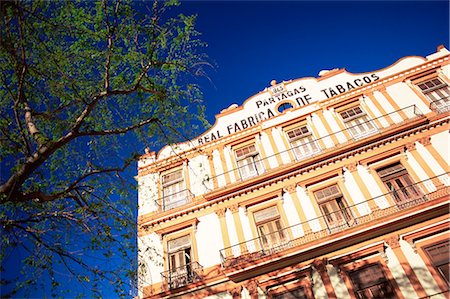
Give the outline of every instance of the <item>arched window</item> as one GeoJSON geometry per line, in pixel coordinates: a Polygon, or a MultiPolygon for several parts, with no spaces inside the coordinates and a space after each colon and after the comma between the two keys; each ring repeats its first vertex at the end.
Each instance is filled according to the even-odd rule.
{"type": "Polygon", "coordinates": [[[286,110],[293,108],[293,105],[289,102],[283,102],[285,103],[281,103],[278,107],[278,112],[281,113],[285,111],[286,110]]]}

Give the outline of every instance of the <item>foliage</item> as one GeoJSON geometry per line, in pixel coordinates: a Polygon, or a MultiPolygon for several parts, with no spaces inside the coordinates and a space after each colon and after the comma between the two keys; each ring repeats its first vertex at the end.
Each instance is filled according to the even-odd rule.
{"type": "Polygon", "coordinates": [[[1,1],[0,60],[0,156],[1,164],[0,201],[2,298],[51,285],[52,296],[61,296],[72,280],[88,284],[90,295],[102,296],[102,283],[112,283],[120,296],[129,296],[125,284],[135,279],[136,197],[135,190],[129,188],[137,184],[131,179],[135,169],[131,169],[137,157],[136,143],[155,148],[160,144],[194,136],[196,128],[205,125],[201,95],[196,77],[204,75],[203,67],[207,66],[204,47],[194,27],[196,17],[180,15],[176,17],[172,12],[173,1],[155,2],[128,2],[119,0],[94,2],[68,1],[1,1]],[[20,271],[12,271],[8,260],[16,257],[18,252],[26,252],[21,262],[20,271]],[[104,261],[94,257],[100,254],[104,256],[104,261]]]}

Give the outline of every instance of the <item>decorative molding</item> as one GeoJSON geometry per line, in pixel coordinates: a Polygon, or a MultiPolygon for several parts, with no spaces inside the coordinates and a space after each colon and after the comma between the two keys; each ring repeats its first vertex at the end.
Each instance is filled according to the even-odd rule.
{"type": "Polygon", "coordinates": [[[250,295],[251,296],[257,294],[258,290],[258,286],[256,282],[257,281],[251,280],[247,281],[249,282],[244,283],[244,286],[248,291],[250,295]]]}
{"type": "Polygon", "coordinates": [[[431,145],[431,138],[430,136],[426,136],[424,137],[417,140],[417,141],[424,146],[428,146],[431,145]]]}
{"type": "Polygon", "coordinates": [[[400,241],[398,233],[390,236],[385,239],[384,240],[388,246],[392,248],[392,249],[399,248],[400,246],[399,239],[400,241]]]}
{"type": "Polygon", "coordinates": [[[234,299],[241,298],[242,286],[238,286],[234,288],[228,291],[228,292],[232,297],[234,299]]]}
{"type": "Polygon", "coordinates": [[[178,224],[172,225],[165,228],[155,230],[154,232],[158,234],[163,235],[171,233],[182,229],[187,227],[192,226],[195,231],[197,224],[200,221],[196,218],[194,218],[180,223],[178,224]]]}
{"type": "Polygon", "coordinates": [[[235,204],[234,204],[228,207],[233,214],[237,212],[238,212],[239,208],[239,204],[237,203],[235,204]]]}
{"type": "Polygon", "coordinates": [[[312,266],[320,273],[327,273],[327,269],[326,267],[327,263],[327,259],[325,258],[321,259],[317,259],[312,262],[312,266]]]}
{"type": "Polygon", "coordinates": [[[224,217],[226,212],[227,208],[219,208],[221,209],[217,209],[213,212],[215,212],[219,218],[224,217]]]}
{"type": "Polygon", "coordinates": [[[405,144],[405,149],[410,152],[416,150],[415,142],[412,142],[405,144]]]}
{"type": "Polygon", "coordinates": [[[358,163],[356,162],[352,163],[350,163],[345,166],[345,167],[348,171],[353,172],[357,170],[358,163]]]}
{"type": "Polygon", "coordinates": [[[292,184],[287,186],[284,188],[284,192],[285,191],[290,194],[295,193],[296,191],[297,184],[292,184]]]}

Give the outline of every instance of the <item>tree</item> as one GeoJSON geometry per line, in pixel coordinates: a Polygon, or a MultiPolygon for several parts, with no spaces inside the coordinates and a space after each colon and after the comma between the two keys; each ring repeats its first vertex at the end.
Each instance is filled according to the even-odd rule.
{"type": "Polygon", "coordinates": [[[106,0],[98,2],[52,1],[21,1],[0,2],[1,22],[0,45],[0,141],[1,176],[0,189],[1,259],[2,297],[13,296],[16,292],[51,285],[54,297],[67,285],[67,277],[88,283],[93,294],[101,296],[101,283],[111,282],[120,295],[126,296],[124,284],[135,277],[135,238],[136,196],[130,185],[136,185],[129,179],[136,170],[130,169],[137,157],[136,144],[155,147],[159,144],[192,137],[196,129],[205,125],[198,76],[203,76],[207,59],[203,53],[204,47],[194,26],[195,16],[174,15],[171,9],[176,3],[172,1],[146,3],[106,0]],[[15,273],[7,268],[7,261],[19,249],[28,253],[21,263],[22,273],[15,273]],[[104,262],[90,256],[103,254],[104,262]]]}

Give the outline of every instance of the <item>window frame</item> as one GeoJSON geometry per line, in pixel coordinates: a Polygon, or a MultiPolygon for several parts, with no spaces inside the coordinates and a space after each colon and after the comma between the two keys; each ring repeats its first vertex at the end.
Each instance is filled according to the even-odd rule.
{"type": "Polygon", "coordinates": [[[322,150],[313,133],[309,126],[305,123],[306,124],[300,124],[294,127],[289,128],[284,130],[286,137],[297,161],[305,159],[314,155],[322,150]],[[301,134],[293,137],[289,136],[291,132],[298,131],[296,130],[300,130],[301,134]],[[301,147],[304,153],[299,152],[301,147]],[[305,150],[305,147],[307,147],[308,151],[305,150]],[[305,140],[307,142],[301,142],[305,140]]]}
{"type": "MultiPolygon", "coordinates": [[[[436,265],[436,264],[431,255],[429,251],[430,248],[436,247],[446,243],[447,246],[449,249],[450,245],[450,241],[449,239],[445,239],[443,240],[435,241],[434,243],[426,245],[422,247],[422,250],[424,254],[428,259],[429,263],[431,266],[443,281],[446,282],[450,287],[450,281],[449,277],[442,273],[439,267],[446,265],[445,263],[440,263],[440,265],[436,265]]],[[[447,264],[450,269],[450,260],[447,264]]]]}
{"type": "MultiPolygon", "coordinates": [[[[358,295],[358,291],[363,291],[363,293],[367,295],[366,290],[381,285],[384,289],[387,285],[390,289],[391,297],[385,297],[388,298],[395,298],[395,291],[394,287],[389,280],[384,270],[382,265],[378,262],[379,263],[371,263],[350,271],[346,273],[352,286],[352,290],[356,298],[361,299],[366,299],[364,298],[370,299],[381,298],[379,297],[361,297],[358,295]],[[354,274],[368,269],[377,266],[383,277],[383,280],[378,279],[378,283],[375,283],[360,289],[357,288],[358,282],[357,284],[353,278],[354,274]]],[[[382,294],[385,295],[387,294],[382,294]]]]}
{"type": "MultiPolygon", "coordinates": [[[[201,268],[195,268],[195,264],[201,267],[198,261],[198,251],[195,236],[196,226],[198,221],[197,220],[192,223],[187,223],[187,227],[175,231],[171,231],[162,235],[162,239],[164,256],[163,258],[164,264],[164,271],[167,275],[166,280],[162,279],[167,284],[169,289],[172,289],[192,283],[194,280],[200,277],[195,277],[201,270],[201,268]],[[184,237],[189,237],[190,259],[189,264],[185,263],[185,271],[181,270],[177,272],[172,270],[171,263],[171,255],[178,253],[185,250],[186,246],[182,246],[173,251],[169,250],[169,243],[184,237]],[[186,282],[182,281],[184,278],[186,282]]],[[[181,266],[174,269],[184,267],[181,266]]]]}
{"type": "Polygon", "coordinates": [[[234,156],[238,170],[239,175],[241,180],[244,180],[261,175],[261,174],[265,173],[265,169],[262,156],[255,142],[235,147],[233,149],[234,156]],[[240,156],[238,152],[249,148],[252,146],[255,150],[244,153],[240,156]],[[247,167],[253,166],[253,170],[248,171],[247,167]],[[242,171],[246,168],[247,175],[242,171]],[[245,162],[244,161],[251,158],[251,161],[245,162]]]}
{"type": "Polygon", "coordinates": [[[320,187],[312,191],[315,200],[318,206],[324,221],[326,224],[328,230],[333,231],[338,231],[350,227],[355,222],[355,218],[352,212],[338,183],[336,181],[335,183],[320,187]],[[321,198],[317,197],[319,192],[324,192],[331,189],[331,188],[335,188],[337,191],[321,198]],[[327,211],[330,206],[332,211],[327,211]]]}
{"type": "Polygon", "coordinates": [[[349,273],[353,272],[373,264],[378,264],[383,272],[385,278],[392,288],[395,298],[403,298],[403,295],[395,279],[381,254],[385,252],[384,246],[384,242],[380,242],[372,245],[372,246],[359,250],[329,261],[338,271],[339,271],[351,298],[357,298],[355,293],[354,286],[350,277],[349,273]]]}
{"type": "Polygon", "coordinates": [[[410,203],[412,203],[423,198],[423,192],[418,185],[417,185],[407,169],[400,161],[393,161],[375,169],[378,177],[382,183],[393,202],[399,209],[408,208],[410,203]],[[387,170],[390,168],[394,168],[395,166],[399,166],[397,170],[392,170],[392,172],[380,175],[381,171],[387,170]],[[411,193],[413,196],[408,195],[411,193]]]}
{"type": "Polygon", "coordinates": [[[185,176],[184,167],[178,167],[161,173],[160,185],[161,183],[161,195],[160,206],[162,211],[167,211],[178,207],[187,204],[192,196],[187,186],[187,180],[185,176]],[[180,173],[180,177],[168,182],[164,182],[164,178],[178,172],[180,173]],[[165,194],[165,190],[169,190],[170,187],[176,187],[179,183],[178,191],[165,194]]]}
{"type": "Polygon", "coordinates": [[[346,128],[350,133],[353,139],[360,139],[378,132],[378,128],[373,120],[370,116],[361,106],[358,101],[358,104],[344,107],[336,111],[339,115],[346,128]],[[353,115],[349,115],[349,111],[353,111],[353,115]],[[344,117],[344,113],[348,115],[347,117],[344,117]],[[358,109],[361,112],[354,112],[358,109]],[[358,120],[363,122],[356,121],[358,120]]]}
{"type": "Polygon", "coordinates": [[[280,213],[278,205],[273,205],[256,210],[252,212],[256,230],[259,242],[262,249],[267,250],[272,250],[275,246],[275,248],[279,247],[289,240],[289,236],[283,222],[281,213],[280,213]],[[273,208],[275,209],[276,215],[274,216],[270,216],[261,220],[257,221],[256,216],[257,213],[268,210],[273,208]],[[268,231],[268,233],[262,234],[261,229],[264,226],[268,231]],[[274,231],[270,232],[270,228],[269,224],[270,225],[274,225],[272,227],[278,228],[274,231]],[[276,235],[276,241],[275,238],[271,237],[272,235],[276,235]]]}
{"type": "Polygon", "coordinates": [[[434,76],[429,76],[421,80],[417,80],[413,83],[418,90],[426,97],[430,104],[430,109],[436,111],[441,112],[445,112],[450,110],[450,85],[436,73],[432,75],[434,76]],[[425,85],[430,82],[435,85],[432,87],[428,87],[425,89],[422,88],[421,85],[425,85]],[[434,80],[440,81],[440,84],[435,84],[434,80]]]}

